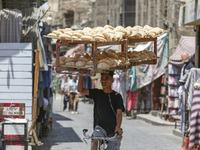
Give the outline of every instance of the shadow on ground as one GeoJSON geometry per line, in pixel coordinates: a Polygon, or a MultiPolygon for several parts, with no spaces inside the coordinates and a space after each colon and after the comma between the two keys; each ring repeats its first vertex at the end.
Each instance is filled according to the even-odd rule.
{"type": "Polygon", "coordinates": [[[43,144],[43,146],[34,146],[33,145],[32,150],[50,150],[53,145],[59,145],[60,143],[75,142],[83,142],[76,133],[73,129],[74,128],[68,127],[64,127],[60,125],[57,121],[74,121],[71,119],[58,114],[53,114],[53,128],[52,132],[50,129],[48,136],[49,137],[44,137],[40,139],[39,139],[43,144]]]}

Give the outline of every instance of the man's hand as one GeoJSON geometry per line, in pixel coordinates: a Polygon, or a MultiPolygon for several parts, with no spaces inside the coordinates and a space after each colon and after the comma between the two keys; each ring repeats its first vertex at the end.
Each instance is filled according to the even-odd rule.
{"type": "Polygon", "coordinates": [[[114,131],[119,133],[120,141],[122,138],[123,130],[120,128],[116,127],[115,129],[116,130],[114,131]]]}

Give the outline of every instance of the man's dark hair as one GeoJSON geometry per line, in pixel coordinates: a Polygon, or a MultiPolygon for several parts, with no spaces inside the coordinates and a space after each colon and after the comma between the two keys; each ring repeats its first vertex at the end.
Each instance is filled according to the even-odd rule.
{"type": "Polygon", "coordinates": [[[103,75],[110,75],[112,78],[114,74],[114,71],[107,71],[100,74],[103,75]]]}

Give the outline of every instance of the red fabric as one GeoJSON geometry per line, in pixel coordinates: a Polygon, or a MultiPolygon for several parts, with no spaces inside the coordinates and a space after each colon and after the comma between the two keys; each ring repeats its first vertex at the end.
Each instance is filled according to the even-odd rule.
{"type": "Polygon", "coordinates": [[[129,91],[127,91],[127,111],[129,111],[135,107],[135,105],[137,97],[137,91],[133,92],[129,91]]]}

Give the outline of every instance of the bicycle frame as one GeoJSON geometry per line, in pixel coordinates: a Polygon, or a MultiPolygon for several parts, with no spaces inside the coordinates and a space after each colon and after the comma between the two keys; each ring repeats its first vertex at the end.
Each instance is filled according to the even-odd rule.
{"type": "MultiPolygon", "coordinates": [[[[86,135],[86,131],[87,132],[89,131],[87,129],[83,129],[83,133],[84,137],[83,140],[85,141],[86,145],[87,143],[85,139],[92,139],[90,140],[97,139],[98,141],[98,149],[100,146],[100,142],[102,139],[103,143],[103,150],[105,150],[106,146],[106,142],[113,141],[115,141],[119,139],[119,134],[117,131],[114,136],[110,137],[97,137],[86,135]]],[[[93,150],[93,145],[91,145],[91,150],[93,150]]]]}

